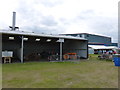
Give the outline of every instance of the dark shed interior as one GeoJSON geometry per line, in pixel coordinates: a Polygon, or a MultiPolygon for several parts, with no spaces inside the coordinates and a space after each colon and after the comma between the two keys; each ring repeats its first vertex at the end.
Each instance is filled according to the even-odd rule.
{"type": "MultiPolygon", "coordinates": [[[[32,36],[28,35],[24,35],[24,39],[23,50],[24,51],[23,56],[24,61],[48,61],[48,56],[51,55],[58,55],[59,57],[60,51],[60,42],[56,42],[60,39],[58,38],[48,37],[32,36]]],[[[13,61],[17,62],[16,61],[20,62],[21,56],[21,49],[22,35],[6,34],[2,34],[2,51],[13,51],[13,56],[12,61],[15,62],[13,61]],[[9,37],[15,37],[11,39],[9,37]]],[[[73,52],[80,56],[80,57],[87,58],[88,58],[88,47],[87,45],[88,41],[86,40],[81,40],[69,39],[65,39],[63,45],[63,54],[68,53],[73,53],[73,52]]]]}

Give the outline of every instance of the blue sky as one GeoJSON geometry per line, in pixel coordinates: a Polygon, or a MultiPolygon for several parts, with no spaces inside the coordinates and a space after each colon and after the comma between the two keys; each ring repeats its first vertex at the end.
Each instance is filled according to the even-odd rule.
{"type": "Polygon", "coordinates": [[[117,42],[118,40],[118,1],[120,0],[2,0],[0,4],[0,29],[10,29],[8,28],[12,23],[12,12],[15,11],[17,16],[16,19],[16,26],[19,26],[21,31],[32,31],[38,33],[45,33],[49,34],[70,33],[89,33],[103,35],[112,37],[112,42],[117,42]]]}

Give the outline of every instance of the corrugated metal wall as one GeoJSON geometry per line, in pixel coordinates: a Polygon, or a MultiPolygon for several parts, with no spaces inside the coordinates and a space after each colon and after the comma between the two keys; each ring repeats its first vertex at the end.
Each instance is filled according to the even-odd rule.
{"type": "Polygon", "coordinates": [[[77,55],[81,56],[79,57],[83,57],[87,58],[87,52],[88,54],[87,49],[87,41],[84,41],[80,40],[82,41],[78,40],[66,40],[63,46],[63,47],[65,54],[67,52],[71,53],[69,52],[73,52],[77,53],[77,55]]]}

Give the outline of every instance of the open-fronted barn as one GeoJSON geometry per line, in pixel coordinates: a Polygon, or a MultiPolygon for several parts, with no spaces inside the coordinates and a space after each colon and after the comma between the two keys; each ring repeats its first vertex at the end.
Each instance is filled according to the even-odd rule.
{"type": "Polygon", "coordinates": [[[64,60],[64,54],[71,53],[73,53],[81,58],[88,58],[88,40],[83,38],[77,37],[68,36],[56,35],[40,34],[24,32],[25,31],[16,31],[4,30],[0,30],[0,32],[2,35],[2,56],[3,58],[5,53],[6,55],[6,52],[10,52],[8,53],[13,55],[7,55],[12,57],[12,61],[18,61],[23,62],[29,60],[34,60],[32,59],[39,61],[43,60],[47,60],[49,56],[53,55],[57,55],[59,56],[58,60],[64,60]]]}

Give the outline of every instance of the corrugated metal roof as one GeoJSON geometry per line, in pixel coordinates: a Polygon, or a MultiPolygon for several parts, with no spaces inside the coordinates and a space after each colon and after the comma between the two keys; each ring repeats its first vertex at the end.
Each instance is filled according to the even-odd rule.
{"type": "Polygon", "coordinates": [[[11,34],[18,35],[31,36],[36,36],[43,37],[56,38],[70,39],[83,40],[87,40],[87,39],[79,37],[67,36],[62,35],[50,34],[49,34],[35,33],[22,31],[16,31],[4,30],[0,30],[0,33],[5,34],[11,34]]]}

